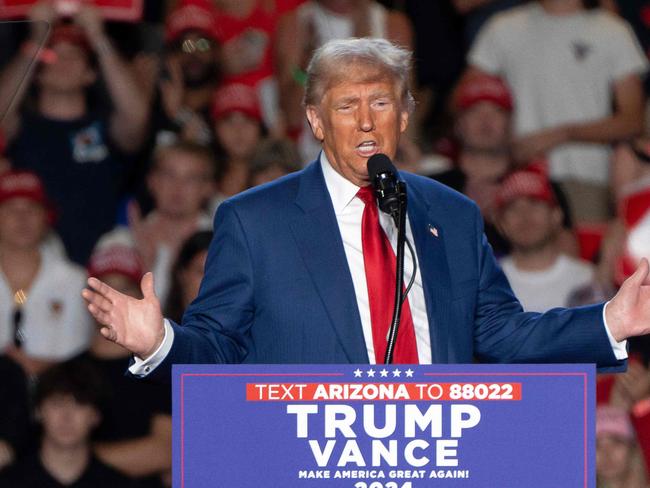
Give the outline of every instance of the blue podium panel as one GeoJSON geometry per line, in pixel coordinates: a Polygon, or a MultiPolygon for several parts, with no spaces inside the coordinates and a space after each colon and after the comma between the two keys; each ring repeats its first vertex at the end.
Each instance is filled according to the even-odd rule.
{"type": "Polygon", "coordinates": [[[595,367],[591,365],[439,365],[425,366],[391,365],[177,365],[173,372],[174,488],[241,487],[281,487],[418,488],[434,486],[472,488],[595,488],[595,367]]]}

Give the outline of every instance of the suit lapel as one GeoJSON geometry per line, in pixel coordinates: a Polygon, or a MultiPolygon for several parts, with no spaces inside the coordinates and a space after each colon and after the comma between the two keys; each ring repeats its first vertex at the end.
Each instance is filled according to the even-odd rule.
{"type": "Polygon", "coordinates": [[[448,353],[447,349],[451,312],[449,305],[450,293],[450,277],[445,248],[445,231],[437,222],[432,208],[423,196],[414,190],[414,185],[408,185],[408,213],[422,278],[429,325],[433,363],[446,363],[448,359],[448,353]]]}
{"type": "Polygon", "coordinates": [[[369,363],[359,315],[355,292],[336,218],[330,197],[326,187],[319,162],[315,162],[305,169],[301,178],[296,201],[297,209],[290,221],[290,225],[304,263],[317,289],[341,345],[351,363],[369,363]]]}

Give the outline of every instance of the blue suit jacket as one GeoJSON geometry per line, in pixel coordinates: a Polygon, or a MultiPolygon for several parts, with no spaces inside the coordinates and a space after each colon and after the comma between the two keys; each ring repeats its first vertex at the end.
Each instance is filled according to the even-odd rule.
{"type": "MultiPolygon", "coordinates": [[[[169,356],[151,375],[162,379],[168,377],[172,363],[368,363],[368,359],[354,289],[335,215],[319,162],[314,162],[303,170],[272,183],[240,194],[220,205],[215,220],[215,236],[210,248],[199,295],[187,310],[180,325],[172,324],[175,337],[169,356]]],[[[602,322],[602,305],[573,309],[556,309],[543,314],[523,312],[483,235],[481,214],[471,200],[430,179],[403,173],[408,189],[408,212],[423,281],[434,363],[471,363],[475,358],[490,362],[595,362],[601,367],[622,367],[624,363],[615,359],[602,322]],[[430,231],[430,225],[438,230],[437,238],[430,231]]]]}

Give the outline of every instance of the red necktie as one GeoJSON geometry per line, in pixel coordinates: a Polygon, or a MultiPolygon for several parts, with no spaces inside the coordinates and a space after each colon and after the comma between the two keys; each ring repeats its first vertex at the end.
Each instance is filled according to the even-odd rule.
{"type": "MultiPolygon", "coordinates": [[[[365,204],[362,219],[362,245],[369,298],[369,303],[376,363],[383,364],[387,343],[387,335],[393,314],[396,275],[396,256],[386,235],[379,222],[378,210],[372,188],[368,186],[360,189],[357,195],[365,204]]],[[[418,364],[418,356],[413,323],[409,303],[405,299],[402,309],[396,344],[394,349],[393,362],[397,364],[418,364]]]]}

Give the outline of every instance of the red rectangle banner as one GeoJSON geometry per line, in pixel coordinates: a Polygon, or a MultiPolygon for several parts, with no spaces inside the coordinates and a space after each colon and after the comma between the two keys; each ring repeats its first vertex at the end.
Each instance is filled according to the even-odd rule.
{"type": "MultiPolygon", "coordinates": [[[[135,22],[141,20],[143,8],[143,0],[53,0],[57,8],[61,12],[70,12],[78,8],[79,3],[86,1],[97,6],[106,20],[118,21],[135,22]]],[[[26,18],[30,9],[37,0],[0,0],[0,19],[17,19],[26,18]]]]}
{"type": "Polygon", "coordinates": [[[522,400],[522,394],[521,383],[246,383],[246,401],[278,401],[282,402],[303,401],[429,401],[435,400],[448,401],[464,400],[468,401],[485,400],[522,400]]]}

